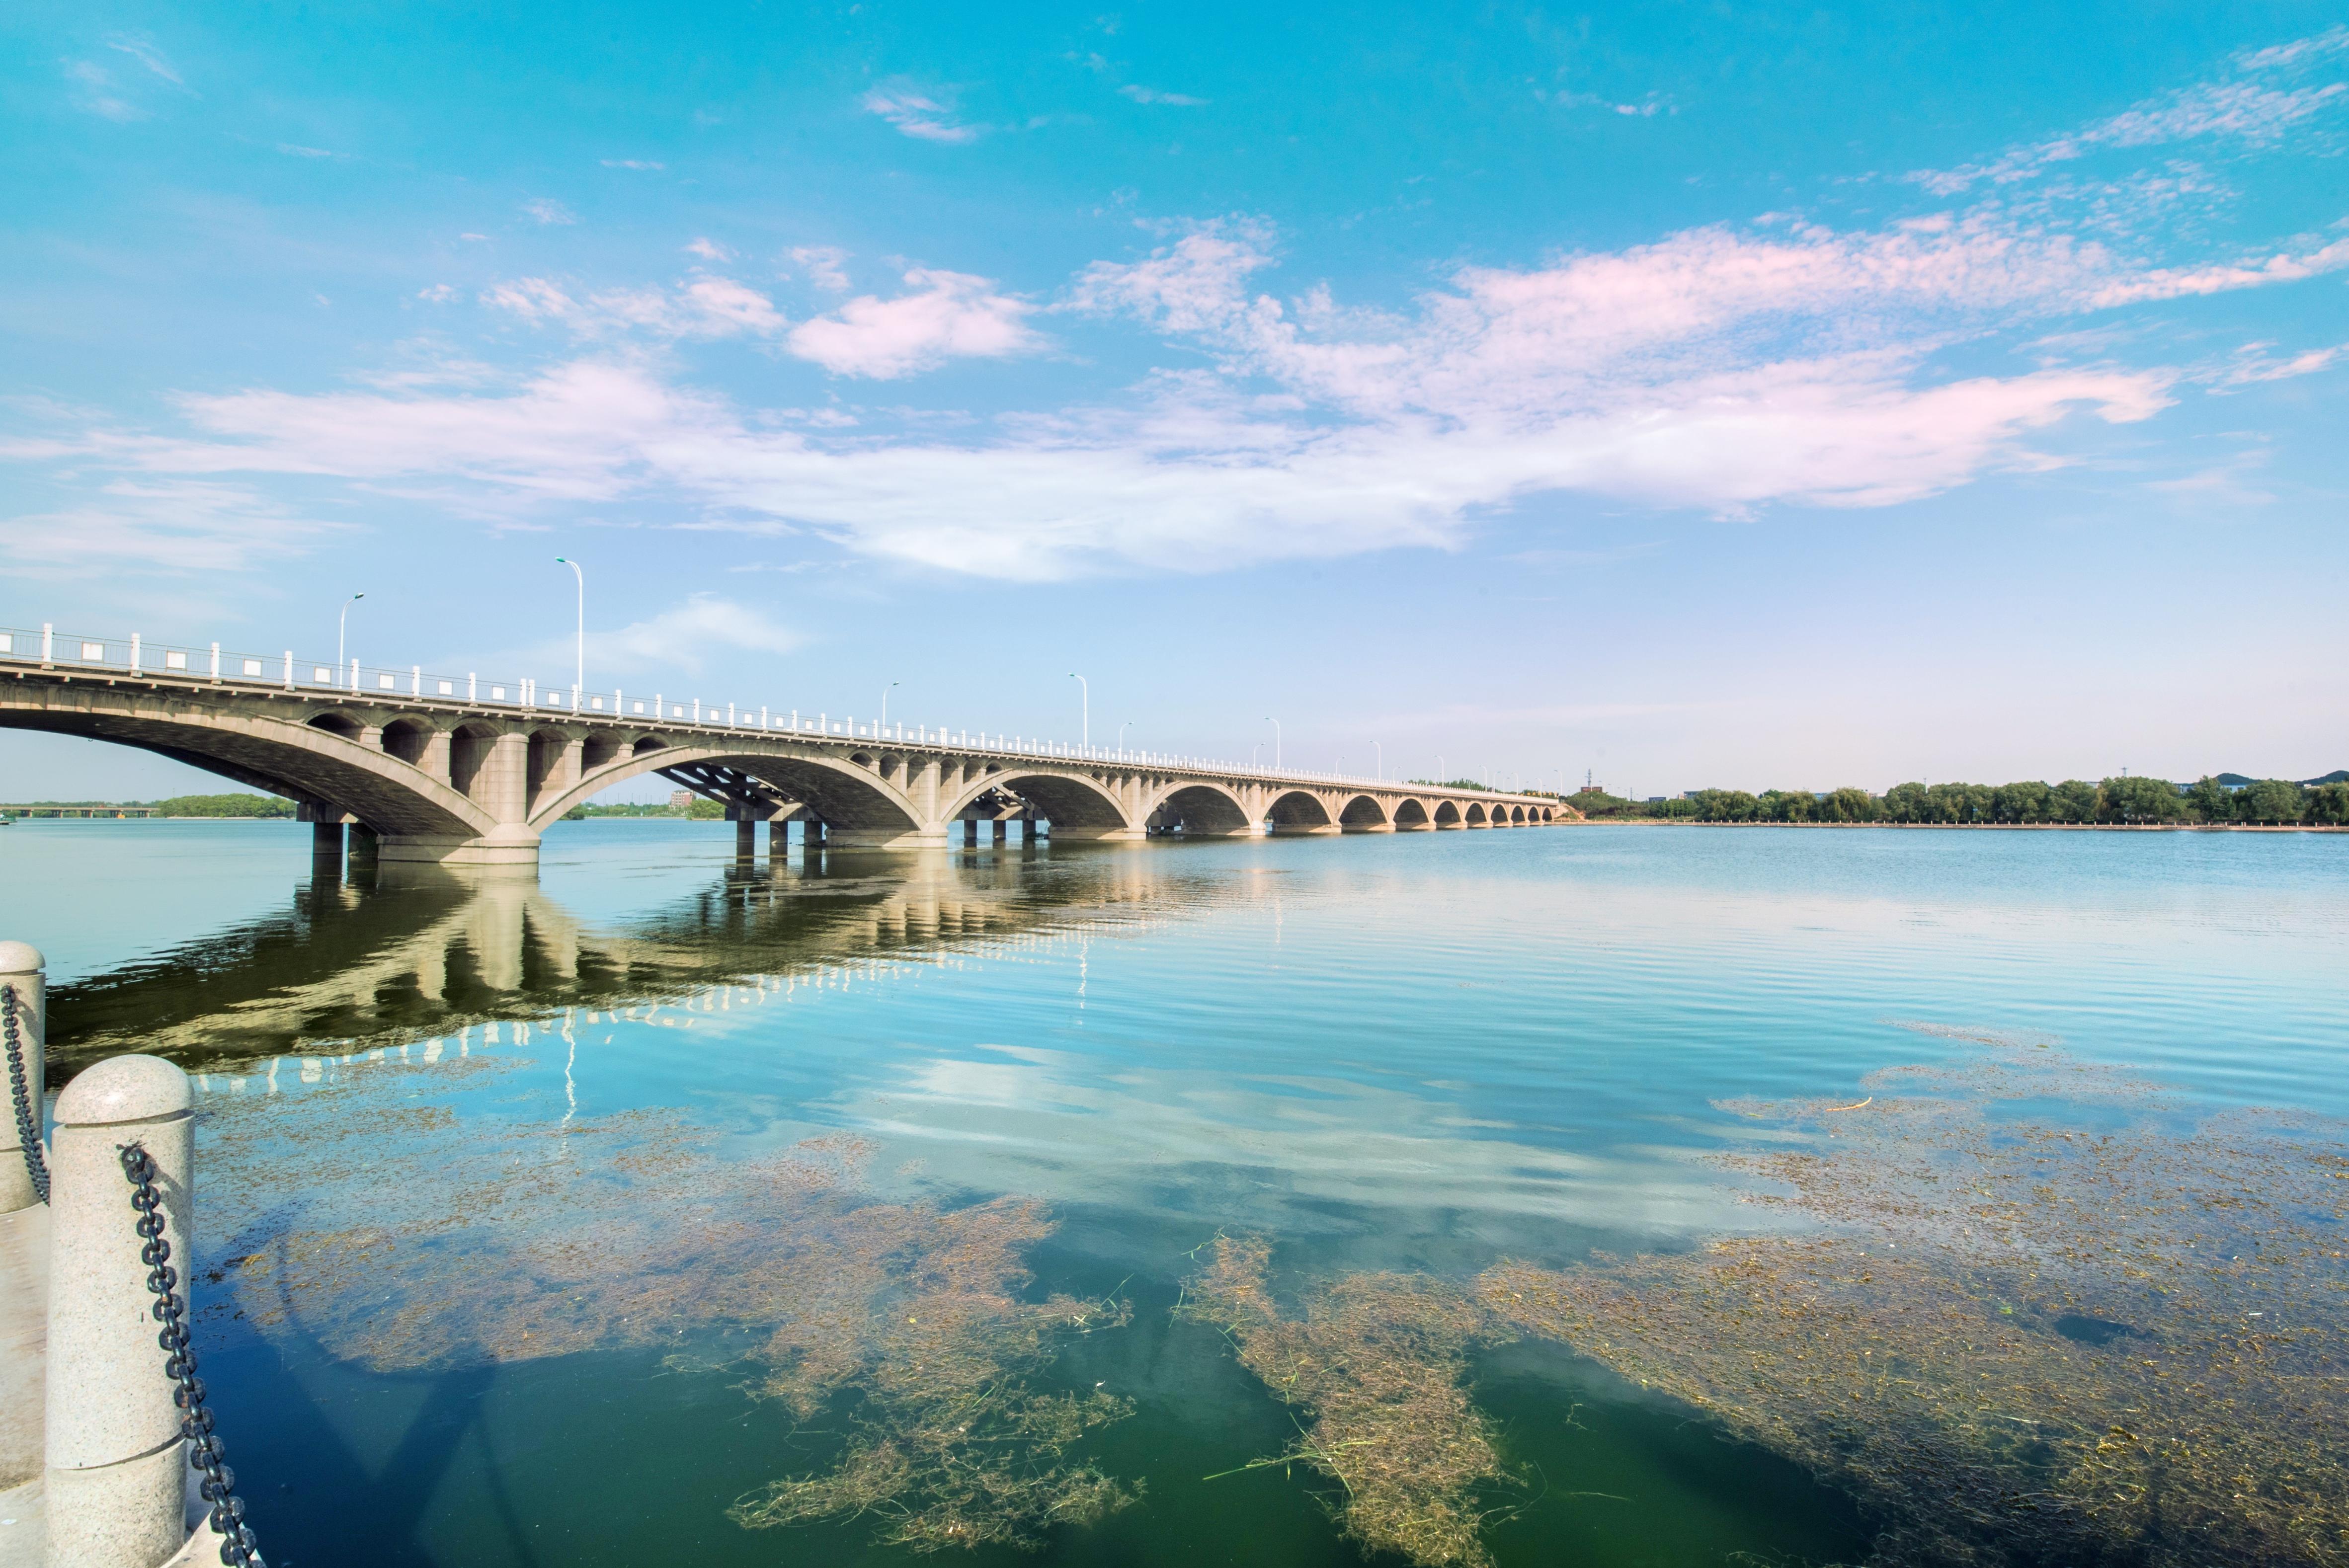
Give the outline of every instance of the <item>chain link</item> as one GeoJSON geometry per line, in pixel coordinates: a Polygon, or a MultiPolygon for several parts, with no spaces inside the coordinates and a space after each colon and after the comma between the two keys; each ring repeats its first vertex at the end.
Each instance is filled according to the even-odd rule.
{"type": "Polygon", "coordinates": [[[182,1410],[181,1435],[190,1445],[189,1462],[203,1473],[199,1493],[211,1507],[208,1522],[222,1539],[219,1560],[232,1568],[265,1568],[253,1532],[243,1523],[244,1501],[233,1495],[234,1473],[224,1462],[224,1446],[217,1437],[186,1324],[187,1300],[178,1289],[179,1272],[169,1264],[171,1254],[161,1196],[154,1185],[158,1167],[142,1146],[135,1142],[119,1149],[121,1166],[134,1191],[129,1204],[140,1214],[134,1227],[142,1243],[140,1260],[149,1266],[148,1287],[156,1297],[150,1314],[163,1326],[157,1341],[166,1352],[165,1375],[175,1381],[174,1404],[182,1410]]]}
{"type": "Polygon", "coordinates": [[[0,1033],[5,1033],[5,1046],[16,1124],[23,1158],[38,1202],[47,1205],[50,1196],[50,1179],[41,1150],[38,1116],[35,1107],[37,1089],[27,1083],[18,1022],[18,995],[14,985],[0,985],[0,1033]]]}

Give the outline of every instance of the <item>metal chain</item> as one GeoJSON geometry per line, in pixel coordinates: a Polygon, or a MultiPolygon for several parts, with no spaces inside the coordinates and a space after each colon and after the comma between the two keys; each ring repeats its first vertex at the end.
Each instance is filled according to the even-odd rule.
{"type": "Polygon", "coordinates": [[[179,1273],[169,1264],[171,1254],[161,1196],[154,1185],[158,1167],[141,1145],[134,1142],[119,1149],[121,1165],[134,1190],[129,1204],[140,1214],[134,1228],[143,1243],[140,1259],[150,1266],[147,1286],[156,1297],[150,1314],[163,1326],[157,1341],[167,1353],[165,1375],[175,1380],[174,1404],[183,1410],[181,1435],[191,1446],[188,1461],[204,1473],[199,1493],[211,1506],[209,1523],[222,1539],[219,1561],[234,1568],[265,1568],[253,1532],[243,1524],[244,1502],[233,1495],[234,1475],[224,1460],[224,1446],[213,1433],[214,1418],[207,1406],[204,1384],[195,1376],[197,1364],[186,1324],[186,1298],[178,1291],[179,1273]]]}
{"type": "Polygon", "coordinates": [[[5,1033],[5,1047],[16,1129],[23,1158],[36,1195],[42,1204],[49,1203],[50,1179],[40,1148],[38,1118],[34,1107],[33,1091],[27,1084],[18,1025],[18,996],[14,985],[0,985],[0,1033],[5,1033]]]}

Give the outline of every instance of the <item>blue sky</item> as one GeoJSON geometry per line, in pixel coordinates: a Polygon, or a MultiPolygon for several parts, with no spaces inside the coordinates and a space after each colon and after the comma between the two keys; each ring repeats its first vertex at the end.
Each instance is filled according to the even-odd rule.
{"type": "MultiPolygon", "coordinates": [[[[590,683],[830,711],[925,721],[1073,738],[1083,670],[1097,738],[1245,758],[1279,720],[1290,762],[1601,782],[1641,791],[2232,769],[2306,777],[2349,762],[2342,678],[2349,291],[2349,30],[2319,5],[1379,7],[1040,9],[843,5],[174,7],[29,4],[0,15],[0,623],[326,655],[350,592],[354,651],[372,663],[568,683],[574,556],[587,567],[590,683]]],[[[152,792],[184,776],[89,746],[0,733],[0,795],[152,792]]]]}

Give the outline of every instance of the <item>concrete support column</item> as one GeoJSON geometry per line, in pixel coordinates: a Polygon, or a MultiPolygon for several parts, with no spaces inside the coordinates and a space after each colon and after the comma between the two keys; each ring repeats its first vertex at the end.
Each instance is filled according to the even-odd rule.
{"type": "Polygon", "coordinates": [[[53,1140],[53,1272],[47,1343],[56,1374],[47,1383],[45,1494],[50,1568],[118,1568],[161,1563],[183,1544],[187,1464],[156,1325],[118,1147],[137,1140],[156,1161],[171,1259],[183,1290],[189,1288],[193,1258],[191,1096],[186,1074],[159,1057],[116,1057],[83,1073],[59,1096],[53,1140]]]}
{"type": "Polygon", "coordinates": [[[735,820],[735,857],[738,861],[748,862],[755,860],[758,822],[752,818],[745,814],[735,820]]]}
{"type": "Polygon", "coordinates": [[[445,783],[451,782],[451,737],[448,731],[442,730],[432,734],[416,765],[431,779],[445,783]]]}
{"type": "Polygon", "coordinates": [[[498,736],[491,745],[475,780],[472,796],[499,824],[521,825],[529,816],[527,796],[529,738],[526,733],[511,731],[498,736]]]}
{"type": "Polygon", "coordinates": [[[361,822],[354,821],[348,827],[348,857],[353,865],[374,865],[379,858],[380,843],[379,837],[372,827],[361,822]]]}
{"type": "Polygon", "coordinates": [[[339,879],[345,852],[345,826],[338,813],[333,820],[326,820],[322,812],[319,820],[313,820],[313,879],[331,880],[339,879]]]}
{"type": "MultiPolygon", "coordinates": [[[[0,1119],[0,1494],[40,1479],[44,1466],[45,1352],[50,1222],[49,1209],[37,1202],[11,1111],[0,1119]]],[[[0,985],[15,989],[19,1047],[27,1096],[37,1125],[43,1113],[45,1072],[45,968],[42,954],[26,944],[0,941],[0,985]]]]}

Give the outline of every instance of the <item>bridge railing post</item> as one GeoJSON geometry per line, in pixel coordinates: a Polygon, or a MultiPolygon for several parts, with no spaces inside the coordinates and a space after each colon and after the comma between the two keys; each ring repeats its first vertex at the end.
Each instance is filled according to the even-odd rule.
{"type": "Polygon", "coordinates": [[[54,667],[54,624],[44,623],[42,629],[41,655],[42,668],[54,667]]]}

